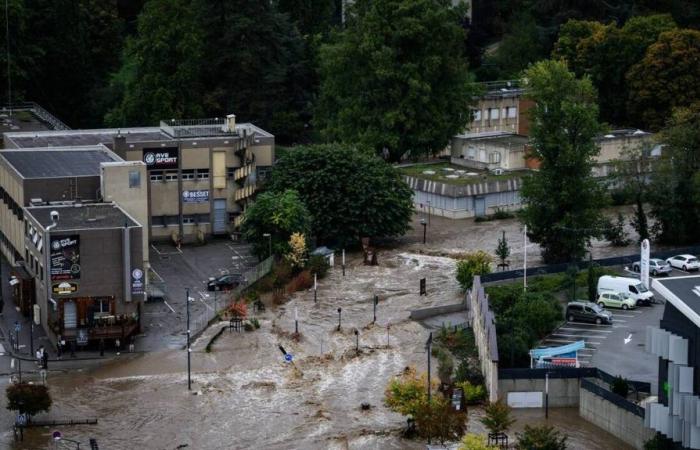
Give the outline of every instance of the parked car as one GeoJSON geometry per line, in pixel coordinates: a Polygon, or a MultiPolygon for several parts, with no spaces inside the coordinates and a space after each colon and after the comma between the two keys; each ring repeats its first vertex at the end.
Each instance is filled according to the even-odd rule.
{"type": "Polygon", "coordinates": [[[597,290],[598,294],[609,291],[624,293],[635,301],[636,305],[638,306],[642,304],[649,305],[654,301],[653,293],[644,286],[639,279],[624,277],[610,276],[606,275],[600,277],[598,281],[597,290]]]}
{"type": "Polygon", "coordinates": [[[572,301],[567,304],[566,315],[567,320],[570,322],[578,321],[579,322],[589,322],[599,324],[612,324],[613,321],[612,314],[593,302],[583,301],[572,301]]]}
{"type": "Polygon", "coordinates": [[[599,294],[598,297],[597,302],[600,307],[611,307],[620,308],[624,310],[633,309],[636,307],[636,301],[630,297],[625,293],[619,292],[607,291],[599,294]]]}
{"type": "Polygon", "coordinates": [[[163,289],[151,283],[146,290],[147,296],[146,302],[161,301],[165,301],[166,295],[163,289]]]}
{"type": "MultiPolygon", "coordinates": [[[[667,262],[661,259],[655,258],[649,259],[649,273],[653,276],[664,274],[668,275],[672,270],[671,265],[667,262]]],[[[632,270],[636,272],[641,272],[641,261],[635,261],[632,266],[632,270]]]]}
{"type": "Polygon", "coordinates": [[[210,278],[207,285],[208,291],[220,291],[233,289],[243,282],[243,278],[241,274],[227,274],[215,278],[213,277],[210,278]]]}
{"type": "Polygon", "coordinates": [[[691,271],[700,270],[700,262],[695,256],[687,254],[683,254],[681,255],[677,255],[667,259],[666,262],[670,264],[673,268],[677,268],[686,271],[691,271]]]}

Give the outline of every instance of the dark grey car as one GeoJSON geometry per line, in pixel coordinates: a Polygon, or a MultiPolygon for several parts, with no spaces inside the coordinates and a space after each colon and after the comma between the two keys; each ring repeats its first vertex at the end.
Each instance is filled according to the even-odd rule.
{"type": "Polygon", "coordinates": [[[587,322],[599,324],[612,324],[613,320],[611,313],[594,303],[585,301],[574,301],[567,304],[566,315],[566,319],[570,322],[587,322]]]}

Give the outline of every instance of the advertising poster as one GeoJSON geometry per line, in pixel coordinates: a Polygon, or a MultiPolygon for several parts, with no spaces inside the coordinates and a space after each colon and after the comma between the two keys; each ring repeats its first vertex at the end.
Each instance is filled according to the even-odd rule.
{"type": "Polygon", "coordinates": [[[52,281],[79,280],[81,271],[80,262],[80,235],[53,236],[53,234],[50,239],[50,275],[52,281]]]}
{"type": "Polygon", "coordinates": [[[184,190],[182,193],[183,203],[205,203],[209,202],[209,190],[184,190]]]}
{"type": "Polygon", "coordinates": [[[147,166],[147,170],[159,170],[178,169],[178,147],[163,147],[161,148],[143,148],[143,161],[147,166]]]}

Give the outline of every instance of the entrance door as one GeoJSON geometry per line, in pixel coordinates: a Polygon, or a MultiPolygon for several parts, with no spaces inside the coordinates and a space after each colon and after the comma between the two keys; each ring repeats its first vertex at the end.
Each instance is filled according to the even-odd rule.
{"type": "Polygon", "coordinates": [[[475,197],[475,216],[478,217],[482,217],[486,215],[486,205],[485,198],[483,197],[475,197]]]}
{"type": "Polygon", "coordinates": [[[221,234],[226,233],[226,199],[214,199],[214,218],[212,230],[212,234],[221,234]]]}
{"type": "Polygon", "coordinates": [[[77,328],[77,307],[75,301],[67,301],[69,302],[64,302],[63,306],[64,310],[64,329],[73,329],[77,328]]]}

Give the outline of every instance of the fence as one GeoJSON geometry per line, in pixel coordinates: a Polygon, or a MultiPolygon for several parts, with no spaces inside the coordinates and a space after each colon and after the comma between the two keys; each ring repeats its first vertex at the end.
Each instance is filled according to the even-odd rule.
{"type": "Polygon", "coordinates": [[[194,318],[191,322],[192,339],[194,339],[205,330],[218,315],[219,312],[224,310],[230,306],[231,299],[235,299],[243,293],[248,288],[271,271],[275,257],[271,256],[251,268],[243,273],[243,283],[238,286],[231,291],[227,291],[229,300],[222,302],[221,306],[216,302],[214,308],[208,306],[203,313],[194,318]]]}
{"type": "Polygon", "coordinates": [[[612,392],[604,387],[586,379],[581,379],[581,388],[597,395],[623,409],[643,418],[645,413],[644,408],[631,402],[623,397],[612,392]]]}
{"type": "Polygon", "coordinates": [[[2,111],[30,111],[40,120],[47,124],[52,130],[70,130],[70,128],[57,118],[35,102],[22,102],[9,105],[2,106],[2,111]]]}
{"type": "MultiPolygon", "coordinates": [[[[528,276],[532,276],[566,272],[573,264],[580,269],[587,268],[588,262],[582,261],[578,262],[566,263],[535,267],[528,267],[526,271],[528,276]]],[[[620,256],[596,259],[592,261],[599,266],[607,266],[630,265],[640,259],[639,253],[634,255],[620,256]]],[[[513,279],[522,278],[524,273],[523,269],[499,272],[482,275],[481,279],[482,283],[489,283],[513,279]]],[[[700,246],[690,246],[692,247],[681,248],[662,251],[653,253],[651,257],[656,258],[665,259],[674,255],[687,253],[690,254],[696,254],[700,253],[700,246]]]]}
{"type": "Polygon", "coordinates": [[[498,350],[495,321],[495,317],[489,306],[488,298],[484,290],[479,276],[475,276],[472,289],[467,292],[467,296],[468,316],[473,329],[481,366],[489,396],[490,401],[495,402],[498,398],[498,350]]]}
{"type": "MultiPolygon", "coordinates": [[[[543,379],[548,375],[550,379],[559,378],[596,378],[608,384],[612,384],[615,378],[614,376],[600,369],[593,367],[583,367],[579,368],[569,367],[559,367],[555,368],[517,368],[499,369],[498,374],[500,379],[507,379],[511,380],[524,379],[543,379]]],[[[629,386],[635,391],[649,394],[651,391],[651,383],[631,380],[626,380],[629,386]]]]}

